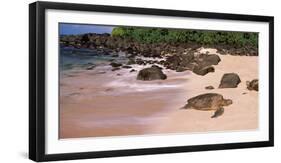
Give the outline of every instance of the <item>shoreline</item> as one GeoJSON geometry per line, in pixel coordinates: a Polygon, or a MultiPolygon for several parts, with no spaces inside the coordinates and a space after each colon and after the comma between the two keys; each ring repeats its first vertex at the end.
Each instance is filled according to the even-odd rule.
{"type": "Polygon", "coordinates": [[[136,81],[137,72],[142,68],[151,66],[150,64],[144,65],[130,65],[138,71],[129,73],[129,69],[123,69],[116,71],[111,71],[111,67],[104,66],[105,70],[96,67],[92,70],[68,70],[62,73],[60,85],[61,92],[60,103],[60,138],[96,137],[105,136],[113,136],[136,135],[196,132],[237,130],[254,129],[258,127],[258,92],[247,90],[245,82],[254,78],[258,78],[258,57],[223,55],[219,54],[213,49],[201,49],[201,52],[208,51],[213,54],[218,54],[222,61],[218,65],[214,65],[216,71],[203,76],[197,75],[190,71],[176,72],[165,68],[163,71],[169,77],[165,80],[143,81],[136,81]],[[213,112],[193,110],[179,110],[179,108],[186,104],[186,100],[196,95],[204,93],[205,92],[214,92],[222,94],[225,98],[229,98],[234,101],[233,105],[226,107],[224,115],[215,119],[210,118],[213,112]],[[242,81],[237,88],[217,89],[222,75],[222,73],[234,72],[238,73],[242,81]],[[205,87],[210,85],[215,86],[214,90],[206,90],[205,87]],[[242,64],[247,65],[246,69],[238,65],[242,64]],[[242,95],[245,91],[248,94],[242,95]]]}

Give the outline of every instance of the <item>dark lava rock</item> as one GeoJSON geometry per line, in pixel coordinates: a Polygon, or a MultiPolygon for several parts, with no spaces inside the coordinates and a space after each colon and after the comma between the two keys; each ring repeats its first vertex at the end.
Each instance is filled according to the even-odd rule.
{"type": "Polygon", "coordinates": [[[204,54],[200,54],[199,56],[195,58],[195,61],[199,64],[205,67],[206,66],[208,66],[217,65],[221,60],[219,56],[215,54],[208,55],[204,54]]]}
{"type": "Polygon", "coordinates": [[[162,70],[156,67],[149,67],[151,68],[147,68],[140,70],[137,76],[137,80],[151,81],[152,80],[164,80],[168,77],[162,72],[162,70]]]}
{"type": "Polygon", "coordinates": [[[220,53],[221,55],[225,55],[229,52],[227,50],[219,47],[217,49],[217,53],[220,53]]]}
{"type": "Polygon", "coordinates": [[[227,54],[231,55],[248,56],[258,56],[258,49],[257,47],[249,46],[245,45],[247,46],[240,47],[226,46],[217,47],[217,52],[224,55],[227,54]]]}
{"type": "Polygon", "coordinates": [[[253,90],[258,91],[259,89],[258,83],[258,79],[255,79],[251,81],[247,81],[246,83],[248,91],[249,90],[253,90]]]}
{"type": "Polygon", "coordinates": [[[206,58],[205,56],[204,61],[211,65],[217,65],[221,60],[219,56],[215,54],[210,54],[212,55],[206,55],[206,58]]]}
{"type": "Polygon", "coordinates": [[[118,67],[116,67],[112,69],[112,71],[116,71],[121,69],[118,67]]]}
{"type": "Polygon", "coordinates": [[[123,65],[120,63],[112,62],[109,64],[113,67],[119,67],[123,65]]]}
{"type": "Polygon", "coordinates": [[[136,70],[135,69],[131,69],[130,72],[135,72],[136,70]]]}
{"type": "Polygon", "coordinates": [[[198,65],[194,67],[193,72],[198,75],[202,75],[203,76],[210,72],[215,72],[215,70],[213,66],[206,66],[206,67],[199,65],[198,65]]]}
{"type": "Polygon", "coordinates": [[[219,88],[236,88],[241,81],[239,76],[235,73],[228,73],[224,74],[220,82],[219,88]]]}
{"type": "Polygon", "coordinates": [[[166,68],[173,70],[175,70],[179,72],[184,71],[190,69],[189,66],[193,61],[194,57],[194,55],[190,53],[186,54],[178,54],[167,57],[167,59],[164,64],[166,68]]]}
{"type": "Polygon", "coordinates": [[[215,88],[212,86],[207,86],[206,85],[205,89],[211,90],[215,88]]]}
{"type": "Polygon", "coordinates": [[[165,60],[162,60],[157,63],[163,65],[165,64],[165,60]]]}
{"type": "Polygon", "coordinates": [[[136,58],[136,62],[135,60],[136,64],[141,65],[146,65],[146,62],[143,60],[139,58],[137,60],[136,58]]]}
{"type": "Polygon", "coordinates": [[[126,65],[122,66],[122,68],[128,69],[133,67],[126,65]]]}

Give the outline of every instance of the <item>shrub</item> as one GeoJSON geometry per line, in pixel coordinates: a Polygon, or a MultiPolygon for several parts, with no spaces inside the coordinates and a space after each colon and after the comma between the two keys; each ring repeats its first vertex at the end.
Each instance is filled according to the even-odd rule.
{"type": "Polygon", "coordinates": [[[117,37],[130,38],[139,42],[144,43],[159,43],[164,42],[171,43],[195,43],[205,45],[214,45],[220,44],[236,46],[249,46],[258,47],[258,33],[242,32],[215,31],[192,30],[188,29],[178,29],[156,28],[132,27],[115,27],[111,34],[113,37],[117,37]]]}

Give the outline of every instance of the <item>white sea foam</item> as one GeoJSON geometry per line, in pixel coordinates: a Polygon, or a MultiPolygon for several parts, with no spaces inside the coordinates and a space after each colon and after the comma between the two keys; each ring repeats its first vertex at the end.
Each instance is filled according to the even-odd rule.
{"type": "MultiPolygon", "coordinates": [[[[112,88],[116,90],[118,89],[118,92],[121,93],[139,92],[143,92],[167,89],[173,89],[178,88],[183,84],[177,83],[175,83],[171,82],[167,83],[167,80],[162,80],[144,81],[136,80],[136,73],[134,73],[124,72],[121,78],[116,78],[105,85],[107,87],[112,88]]],[[[134,66],[134,69],[141,69],[144,67],[142,66],[134,66]]]]}

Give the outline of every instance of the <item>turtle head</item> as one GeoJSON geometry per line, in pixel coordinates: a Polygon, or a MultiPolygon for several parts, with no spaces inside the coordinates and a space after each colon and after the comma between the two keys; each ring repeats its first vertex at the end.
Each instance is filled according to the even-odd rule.
{"type": "Polygon", "coordinates": [[[230,99],[227,99],[223,101],[223,106],[228,106],[232,104],[234,102],[230,99]]]}

